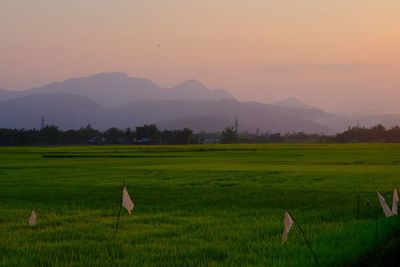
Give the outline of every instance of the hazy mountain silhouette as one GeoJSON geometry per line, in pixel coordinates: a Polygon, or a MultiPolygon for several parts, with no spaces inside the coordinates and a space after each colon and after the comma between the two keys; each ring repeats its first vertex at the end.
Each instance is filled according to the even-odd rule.
{"type": "Polygon", "coordinates": [[[54,124],[63,129],[78,128],[90,124],[95,125],[101,128],[109,126],[102,123],[112,120],[112,113],[88,97],[78,95],[64,94],[40,94],[31,96],[16,98],[4,103],[0,103],[0,114],[5,115],[0,117],[0,128],[39,128],[41,115],[45,116],[46,124],[54,124]]]}
{"type": "Polygon", "coordinates": [[[291,97],[284,100],[280,101],[278,101],[270,104],[286,107],[293,108],[298,108],[310,110],[321,110],[317,107],[306,104],[295,98],[291,97]]]}
{"type": "Polygon", "coordinates": [[[4,102],[9,100],[13,98],[19,97],[24,95],[24,92],[18,91],[14,91],[2,89],[0,87],[0,102],[4,102]]]}
{"type": "MultiPolygon", "coordinates": [[[[293,114],[282,112],[281,107],[277,108],[272,105],[250,102],[241,102],[234,100],[224,99],[226,100],[212,101],[178,100],[156,100],[138,101],[125,105],[118,109],[120,114],[137,114],[140,119],[140,123],[154,122],[154,123],[177,119],[184,119],[188,121],[192,116],[212,116],[225,119],[233,122],[236,115],[238,117],[241,131],[246,131],[255,132],[258,127],[261,131],[286,132],[293,131],[316,132],[332,133],[334,131],[326,126],[300,117],[293,114]]],[[[231,126],[232,122],[230,125],[222,125],[222,129],[226,126],[231,126]]]]}
{"type": "Polygon", "coordinates": [[[400,114],[372,114],[374,115],[369,115],[360,117],[356,119],[353,119],[351,125],[354,126],[358,124],[362,127],[370,127],[375,126],[379,124],[381,124],[386,127],[389,128],[396,126],[400,126],[400,114]]]}
{"type": "Polygon", "coordinates": [[[35,88],[25,91],[6,91],[0,92],[0,101],[6,101],[16,97],[25,96],[36,94],[53,93],[64,93],[88,96],[100,104],[107,107],[116,107],[134,101],[149,99],[156,99],[160,100],[177,99],[210,100],[216,100],[220,99],[233,98],[231,94],[221,89],[211,90],[206,87],[198,81],[192,80],[181,83],[173,88],[163,88],[156,85],[152,82],[143,78],[131,77],[123,73],[112,72],[110,73],[101,73],[86,77],[66,80],[62,82],[56,82],[40,87],[35,88]]]}
{"type": "Polygon", "coordinates": [[[291,131],[317,132],[330,133],[344,131],[349,126],[355,126],[359,120],[361,126],[369,127],[380,123],[387,127],[400,124],[400,115],[396,114],[382,115],[369,115],[351,119],[326,112],[316,107],[308,105],[294,98],[289,98],[285,100],[269,104],[254,102],[240,102],[236,100],[227,92],[221,89],[211,90],[198,81],[194,80],[185,81],[172,88],[162,88],[145,79],[134,77],[129,77],[125,73],[101,73],[88,77],[66,80],[62,82],[57,82],[25,91],[13,91],[0,89],[0,127],[30,128],[39,127],[41,114],[46,116],[47,122],[55,124],[63,129],[76,128],[90,124],[101,129],[114,126],[121,127],[131,127],[151,123],[157,123],[161,127],[167,129],[188,127],[198,131],[221,131],[224,127],[233,125],[235,116],[239,118],[239,130],[253,132],[257,130],[283,133],[291,131]]]}
{"type": "Polygon", "coordinates": [[[282,112],[293,112],[288,110],[291,108],[294,108],[298,116],[326,125],[335,130],[341,132],[345,130],[350,126],[371,127],[380,124],[388,128],[390,128],[400,124],[400,114],[369,114],[365,111],[359,112],[361,114],[355,115],[338,115],[325,112],[317,107],[306,104],[295,98],[287,98],[289,99],[272,103],[274,105],[281,106],[287,108],[282,112]]]}
{"type": "Polygon", "coordinates": [[[200,82],[196,80],[189,80],[181,83],[177,85],[171,89],[171,99],[181,99],[204,100],[214,100],[229,99],[233,99],[233,96],[228,93],[222,89],[216,89],[210,90],[206,87],[200,82]]]}
{"type": "MultiPolygon", "coordinates": [[[[207,115],[202,116],[203,115],[189,116],[163,121],[156,123],[159,128],[163,130],[169,130],[187,128],[191,129],[196,132],[221,132],[226,126],[230,126],[234,125],[234,120],[230,120],[225,118],[215,116],[207,115]]],[[[245,125],[244,128],[248,128],[245,125]]]]}
{"type": "Polygon", "coordinates": [[[272,104],[281,112],[288,114],[295,114],[301,118],[310,120],[327,126],[336,131],[340,132],[345,130],[351,124],[351,120],[345,117],[339,115],[328,113],[316,107],[311,106],[303,103],[293,98],[292,97],[289,103],[296,103],[295,106],[301,106],[299,107],[289,107],[292,105],[276,105],[276,103],[272,104]],[[296,102],[291,101],[295,100],[296,102]]]}
{"type": "Polygon", "coordinates": [[[239,131],[255,132],[257,128],[262,131],[279,132],[284,133],[294,131],[303,131],[309,133],[334,133],[332,129],[322,124],[308,120],[288,111],[283,107],[277,107],[273,105],[250,102],[242,102],[227,99],[214,101],[196,100],[144,100],[132,102],[117,108],[106,108],[85,96],[53,93],[55,94],[40,94],[17,98],[4,103],[0,103],[0,114],[8,114],[0,117],[0,127],[13,128],[39,128],[40,118],[44,114],[47,123],[56,125],[63,129],[76,128],[90,124],[100,129],[115,126],[123,128],[139,126],[144,124],[157,123],[165,128],[186,127],[197,125],[195,130],[213,131],[222,129],[233,124],[236,115],[239,120],[239,131]],[[217,127],[218,122],[222,125],[217,127]]]}

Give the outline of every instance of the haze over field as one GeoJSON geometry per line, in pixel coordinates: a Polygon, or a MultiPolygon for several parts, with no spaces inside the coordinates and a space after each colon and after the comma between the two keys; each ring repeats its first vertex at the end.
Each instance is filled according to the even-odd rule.
{"type": "Polygon", "coordinates": [[[236,117],[239,121],[239,131],[252,133],[261,132],[279,133],[298,132],[332,134],[343,131],[348,127],[357,125],[370,127],[380,123],[387,127],[391,127],[400,124],[400,114],[391,114],[383,115],[375,114],[367,116],[349,117],[326,112],[318,107],[306,104],[294,98],[289,98],[285,100],[272,103],[264,103],[253,101],[239,101],[227,91],[220,89],[210,89],[197,80],[190,80],[182,82],[171,88],[162,88],[149,80],[137,77],[130,77],[125,73],[99,73],[95,75],[51,83],[44,86],[22,91],[0,90],[0,115],[0,128],[38,128],[42,116],[46,117],[46,123],[56,125],[62,129],[77,129],[88,124],[101,129],[115,126],[124,128],[135,127],[145,124],[157,124],[163,129],[175,129],[187,127],[195,131],[218,132],[223,130],[227,126],[233,125],[236,117]]]}
{"type": "Polygon", "coordinates": [[[378,1],[372,0],[356,1],[311,1],[299,0],[265,1],[258,0],[244,1],[177,1],[120,1],[116,2],[101,0],[73,1],[25,1],[3,0],[0,4],[0,88],[11,90],[22,90],[41,86],[50,82],[91,75],[101,72],[126,72],[129,76],[142,77],[152,80],[161,87],[172,87],[184,80],[198,79],[210,88],[224,88],[241,101],[254,101],[269,103],[292,97],[331,112],[358,113],[400,113],[398,102],[400,95],[400,36],[398,28],[400,24],[400,2],[396,0],[378,1]]]}
{"type": "Polygon", "coordinates": [[[400,163],[400,0],[7,0],[0,0],[0,266],[262,266],[277,267],[364,266],[399,266],[400,244],[400,217],[398,213],[400,163]]]}

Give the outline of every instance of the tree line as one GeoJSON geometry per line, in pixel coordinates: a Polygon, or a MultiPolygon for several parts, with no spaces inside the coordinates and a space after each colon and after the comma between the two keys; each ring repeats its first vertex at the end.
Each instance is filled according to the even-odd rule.
{"type": "Polygon", "coordinates": [[[386,129],[383,125],[379,124],[370,128],[364,127],[349,127],[346,131],[330,136],[323,134],[308,134],[301,132],[295,132],[287,133],[283,135],[279,133],[268,133],[258,134],[242,133],[238,135],[237,139],[239,143],[272,143],[270,142],[279,143],[304,143],[308,142],[313,143],[357,143],[380,142],[393,143],[400,142],[400,127],[398,126],[386,129]]]}
{"type": "Polygon", "coordinates": [[[400,142],[400,127],[396,126],[389,129],[387,129],[380,124],[370,128],[360,127],[350,127],[342,133],[337,134],[334,138],[334,141],[339,142],[400,142]]]}
{"type": "Polygon", "coordinates": [[[212,143],[303,143],[307,142],[312,143],[331,143],[335,142],[339,143],[358,142],[400,142],[400,127],[398,126],[388,129],[381,125],[374,126],[370,128],[350,127],[345,131],[332,136],[328,136],[323,134],[308,134],[301,132],[293,132],[284,134],[278,133],[258,133],[250,133],[246,132],[240,133],[233,127],[226,127],[222,132],[212,133],[207,133],[203,132],[195,134],[191,129],[186,128],[178,130],[159,130],[155,124],[138,126],[134,129],[129,128],[123,129],[113,127],[103,131],[94,129],[90,124],[77,130],[69,130],[63,131],[54,125],[49,125],[39,130],[35,129],[12,129],[0,128],[0,145],[68,145],[91,144],[185,144],[212,143]]]}
{"type": "Polygon", "coordinates": [[[124,129],[113,127],[103,131],[94,129],[90,124],[77,130],[69,130],[63,131],[54,125],[48,125],[39,130],[35,129],[0,129],[0,145],[52,145],[107,144],[184,144],[197,143],[196,137],[191,129],[185,128],[181,130],[167,130],[159,131],[156,125],[145,125],[138,127],[134,130],[130,128],[124,129]]]}

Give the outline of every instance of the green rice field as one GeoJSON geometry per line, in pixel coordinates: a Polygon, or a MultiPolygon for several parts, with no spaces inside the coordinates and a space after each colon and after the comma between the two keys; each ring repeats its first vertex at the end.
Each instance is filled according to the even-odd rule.
{"type": "Polygon", "coordinates": [[[36,147],[0,147],[0,266],[346,266],[355,264],[372,253],[379,245],[392,238],[394,233],[400,229],[399,217],[385,218],[375,192],[380,191],[391,207],[393,187],[400,184],[400,144],[273,144],[268,145],[198,145],[176,146],[90,146],[36,147]],[[285,208],[289,210],[302,227],[317,257],[319,265],[312,257],[298,227],[292,226],[287,243],[281,244],[285,208]],[[133,214],[123,209],[119,225],[119,231],[115,231],[121,199],[121,189],[124,181],[135,203],[133,214]],[[37,225],[31,228],[27,221],[33,207],[38,213],[37,225]]]}

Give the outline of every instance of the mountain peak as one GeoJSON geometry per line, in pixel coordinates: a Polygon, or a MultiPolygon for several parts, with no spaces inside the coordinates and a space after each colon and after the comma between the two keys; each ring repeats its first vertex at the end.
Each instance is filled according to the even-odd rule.
{"type": "Polygon", "coordinates": [[[126,74],[128,73],[120,72],[101,72],[90,76],[88,77],[114,77],[118,78],[125,77],[130,77],[126,74]]]}
{"type": "Polygon", "coordinates": [[[290,97],[284,100],[273,103],[271,104],[275,105],[292,108],[298,108],[312,110],[319,110],[319,108],[304,103],[298,99],[293,97],[290,97]]]}
{"type": "Polygon", "coordinates": [[[204,90],[209,90],[204,84],[199,81],[194,79],[189,79],[191,80],[187,80],[180,83],[175,86],[174,89],[181,89],[204,90]]]}
{"type": "Polygon", "coordinates": [[[193,98],[194,95],[196,99],[203,100],[212,100],[231,99],[235,98],[228,92],[222,89],[211,89],[207,88],[204,84],[197,80],[191,79],[192,80],[187,80],[180,83],[173,88],[172,89],[176,95],[176,98],[180,98],[187,99],[193,98]]]}
{"type": "Polygon", "coordinates": [[[115,108],[128,103],[135,101],[153,99],[163,100],[180,99],[207,100],[217,100],[234,97],[224,90],[210,90],[200,82],[194,79],[185,81],[172,88],[163,88],[146,79],[138,77],[132,77],[125,73],[121,72],[102,72],[89,76],[69,79],[59,82],[54,82],[43,86],[20,92],[12,91],[4,91],[0,90],[0,103],[16,97],[35,94],[54,93],[61,93],[83,95],[91,98],[103,106],[115,108]]]}

